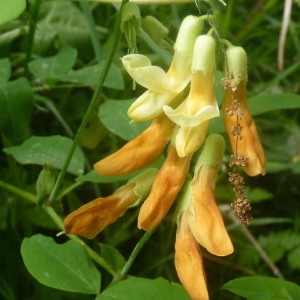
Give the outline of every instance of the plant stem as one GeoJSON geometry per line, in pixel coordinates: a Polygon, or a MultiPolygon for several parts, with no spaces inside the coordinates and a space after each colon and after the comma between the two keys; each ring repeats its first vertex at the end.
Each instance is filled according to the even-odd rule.
{"type": "Polygon", "coordinates": [[[100,63],[102,59],[101,51],[100,50],[101,46],[99,40],[96,29],[96,24],[95,24],[90,5],[89,3],[84,1],[80,1],[80,6],[85,16],[88,26],[91,39],[94,50],[95,56],[98,63],[100,63]]]}
{"type": "Polygon", "coordinates": [[[69,151],[67,158],[59,175],[56,182],[54,187],[49,197],[49,201],[52,202],[55,198],[58,191],[65,175],[70,162],[77,145],[82,133],[88,122],[94,110],[97,103],[99,97],[102,91],[103,85],[105,80],[117,48],[118,42],[120,35],[120,29],[119,27],[122,10],[123,5],[130,0],[123,0],[121,6],[115,25],[113,40],[111,50],[108,57],[104,68],[102,73],[100,74],[99,83],[93,95],[92,99],[86,112],[75,136],[70,150],[69,151]]]}
{"type": "Polygon", "coordinates": [[[0,182],[0,187],[1,187],[23,198],[24,198],[29,201],[33,203],[37,204],[37,198],[35,195],[25,191],[22,189],[14,186],[8,183],[1,181],[0,182]]]}
{"type": "Polygon", "coordinates": [[[137,244],[130,255],[130,256],[120,273],[118,279],[123,279],[126,275],[136,258],[139,253],[143,247],[152,235],[156,229],[157,228],[155,228],[151,230],[146,232],[137,244]]]}
{"type": "MultiPolygon", "coordinates": [[[[247,227],[241,225],[240,229],[251,243],[255,249],[268,266],[273,273],[277,278],[284,279],[284,278],[280,271],[267,254],[247,227]]],[[[239,224],[239,220],[238,219],[232,211],[230,206],[228,205],[221,205],[223,206],[219,206],[220,210],[228,215],[229,217],[234,223],[239,224]]]]}
{"type": "MultiPolygon", "coordinates": [[[[108,272],[114,277],[117,275],[116,273],[106,261],[78,237],[74,235],[67,235],[69,239],[70,239],[77,242],[83,246],[86,250],[88,254],[94,261],[108,272]]],[[[2,181],[0,181],[0,187],[1,187],[27,200],[33,203],[37,204],[37,197],[33,194],[32,194],[14,186],[2,181]]],[[[61,218],[52,207],[48,205],[43,205],[45,206],[42,206],[58,227],[61,230],[65,229],[64,228],[64,224],[62,219],[61,218]]]]}

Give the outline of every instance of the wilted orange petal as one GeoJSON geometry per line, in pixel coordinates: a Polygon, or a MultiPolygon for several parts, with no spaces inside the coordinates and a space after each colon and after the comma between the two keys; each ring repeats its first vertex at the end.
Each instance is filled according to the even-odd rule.
{"type": "Polygon", "coordinates": [[[125,213],[129,206],[133,204],[139,197],[134,193],[135,183],[133,183],[117,190],[114,194],[105,198],[99,198],[84,205],[67,216],[64,221],[64,232],[67,234],[73,234],[83,236],[90,239],[94,238],[99,233],[107,226],[115,221],[125,213]]]}
{"type": "Polygon", "coordinates": [[[198,244],[188,227],[187,217],[185,213],[183,213],[180,220],[178,225],[176,234],[175,251],[175,265],[178,276],[182,284],[189,294],[192,299],[201,300],[208,300],[209,297],[206,284],[206,280],[202,257],[199,248],[198,244]]]}
{"type": "Polygon", "coordinates": [[[224,122],[231,144],[232,149],[235,154],[237,152],[243,156],[248,158],[247,166],[243,168],[246,173],[250,176],[254,176],[260,174],[265,175],[265,158],[264,153],[256,127],[255,123],[252,117],[247,104],[246,85],[243,81],[237,85],[236,89],[227,88],[225,91],[225,95],[224,100],[222,106],[223,108],[224,122]],[[242,139],[237,141],[237,137],[232,134],[232,130],[237,124],[237,118],[236,114],[231,115],[225,110],[233,106],[233,100],[237,100],[240,104],[240,108],[243,114],[239,122],[242,128],[241,131],[242,139]]]}
{"type": "Polygon", "coordinates": [[[150,193],[149,195],[143,204],[139,213],[138,220],[138,227],[147,230],[151,230],[160,223],[169,210],[172,205],[185,181],[189,168],[189,157],[179,157],[174,146],[171,146],[167,157],[163,165],[155,179],[150,193]]]}
{"type": "Polygon", "coordinates": [[[131,173],[149,165],[158,159],[162,153],[166,144],[168,143],[171,137],[173,129],[173,123],[164,115],[162,115],[154,120],[150,127],[137,137],[129,142],[116,152],[98,162],[94,165],[95,171],[104,176],[121,175],[131,173]]]}
{"type": "Polygon", "coordinates": [[[215,255],[222,256],[229,255],[234,251],[232,243],[224,224],[222,216],[215,202],[214,193],[217,171],[213,169],[202,166],[199,171],[197,178],[193,180],[192,193],[192,200],[188,208],[187,212],[190,229],[197,241],[211,253],[215,255]]]}

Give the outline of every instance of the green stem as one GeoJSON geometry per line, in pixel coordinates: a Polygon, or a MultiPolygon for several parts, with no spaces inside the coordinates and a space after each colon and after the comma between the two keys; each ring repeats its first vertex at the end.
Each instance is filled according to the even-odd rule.
{"type": "Polygon", "coordinates": [[[2,181],[0,181],[0,187],[1,187],[15,194],[33,203],[37,204],[37,197],[34,195],[10,184],[2,181]]]}
{"type": "Polygon", "coordinates": [[[101,50],[100,52],[101,47],[97,33],[96,29],[96,25],[93,17],[91,8],[89,3],[84,1],[80,1],[80,6],[85,16],[88,26],[91,39],[94,50],[95,56],[98,63],[100,63],[102,59],[101,50]]]}
{"type": "Polygon", "coordinates": [[[30,13],[31,21],[29,27],[29,31],[27,40],[26,51],[26,55],[25,64],[26,62],[25,68],[25,72],[28,76],[28,64],[30,60],[32,49],[34,36],[36,28],[36,23],[38,15],[39,10],[42,0],[35,0],[33,3],[30,13]]]}
{"type": "Polygon", "coordinates": [[[120,273],[118,279],[123,279],[126,275],[136,258],[139,253],[143,247],[155,231],[157,229],[155,228],[151,230],[146,232],[139,242],[137,244],[133,250],[130,256],[120,273]]]}
{"type": "Polygon", "coordinates": [[[130,0],[123,0],[121,6],[115,25],[112,48],[106,61],[106,63],[102,73],[100,74],[99,83],[93,95],[92,99],[76,134],[66,160],[60,173],[58,177],[54,187],[49,197],[49,201],[51,202],[54,200],[57,193],[59,189],[65,175],[70,162],[79,140],[83,131],[87,124],[94,110],[97,103],[99,97],[102,91],[103,85],[105,80],[117,48],[118,42],[120,35],[120,21],[122,10],[122,8],[126,2],[130,0]]]}
{"type": "MultiPolygon", "coordinates": [[[[86,250],[88,254],[94,261],[108,272],[114,277],[117,275],[116,273],[106,261],[93,250],[78,237],[74,235],[67,235],[69,239],[70,239],[82,245],[86,250]]],[[[35,195],[2,181],[0,181],[0,187],[1,187],[27,200],[33,203],[37,204],[37,198],[35,195]]],[[[52,219],[58,227],[60,230],[64,230],[64,224],[62,219],[61,218],[52,207],[48,205],[44,205],[43,208],[52,219]]]]}

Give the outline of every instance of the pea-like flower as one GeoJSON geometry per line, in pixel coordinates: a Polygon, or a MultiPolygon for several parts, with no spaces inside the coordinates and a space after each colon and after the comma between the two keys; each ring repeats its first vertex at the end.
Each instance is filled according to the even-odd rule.
{"type": "Polygon", "coordinates": [[[94,166],[96,172],[104,176],[121,175],[128,174],[148,166],[157,160],[161,155],[166,145],[170,141],[173,130],[173,122],[168,119],[163,113],[162,115],[155,119],[149,127],[141,134],[134,139],[130,141],[117,151],[96,163],[94,166]]]}
{"type": "Polygon", "coordinates": [[[225,147],[223,136],[216,134],[212,134],[207,138],[201,155],[195,167],[195,174],[192,180],[187,181],[180,195],[176,213],[177,229],[175,247],[175,264],[178,275],[181,282],[190,295],[192,299],[209,299],[206,284],[205,273],[203,267],[202,258],[198,243],[214,255],[223,256],[233,253],[233,245],[227,232],[220,212],[215,201],[214,193],[218,171],[220,167],[225,147]]]}
{"type": "Polygon", "coordinates": [[[166,159],[155,179],[150,193],[149,195],[141,207],[138,218],[138,227],[146,230],[150,230],[157,226],[165,216],[174,202],[184,183],[189,169],[189,165],[190,157],[179,157],[174,146],[171,145],[166,159]]]}
{"type": "Polygon", "coordinates": [[[179,278],[182,284],[192,299],[207,300],[209,299],[206,282],[206,278],[205,271],[203,265],[203,261],[198,242],[196,240],[190,230],[187,218],[186,212],[183,212],[179,220],[176,233],[175,250],[175,267],[179,278]]]}
{"type": "Polygon", "coordinates": [[[201,35],[196,39],[193,56],[192,67],[192,74],[190,92],[187,98],[175,109],[173,109],[169,106],[164,106],[163,109],[168,117],[179,126],[179,128],[175,138],[175,143],[178,154],[182,157],[191,155],[200,148],[204,141],[206,136],[210,119],[219,116],[219,111],[213,89],[216,68],[215,61],[215,41],[211,36],[205,35],[201,35]]]}
{"type": "Polygon", "coordinates": [[[122,58],[122,62],[126,70],[133,79],[139,84],[149,89],[137,99],[128,110],[128,114],[131,119],[135,121],[142,121],[152,119],[158,116],[162,113],[162,109],[163,105],[169,105],[178,104],[176,96],[187,86],[191,78],[191,64],[194,45],[196,38],[202,29],[202,20],[198,17],[188,16],[182,22],[174,47],[174,56],[168,72],[156,66],[152,66],[151,61],[145,56],[138,54],[133,54],[127,55],[122,58]]]}
{"type": "Polygon", "coordinates": [[[265,158],[264,153],[255,124],[248,107],[247,100],[246,81],[247,83],[247,59],[246,52],[240,47],[230,46],[226,53],[228,65],[227,75],[225,81],[225,94],[222,106],[224,118],[224,123],[230,140],[231,146],[235,156],[239,155],[245,159],[245,165],[242,166],[245,172],[250,176],[254,176],[260,174],[265,175],[265,158]]]}
{"type": "Polygon", "coordinates": [[[64,221],[64,232],[67,234],[73,234],[82,236],[91,239],[95,237],[99,233],[110,224],[114,222],[126,212],[128,208],[138,205],[148,194],[157,171],[156,169],[149,169],[129,181],[128,184],[120,188],[108,197],[96,199],[82,206],[67,216],[64,221]]]}

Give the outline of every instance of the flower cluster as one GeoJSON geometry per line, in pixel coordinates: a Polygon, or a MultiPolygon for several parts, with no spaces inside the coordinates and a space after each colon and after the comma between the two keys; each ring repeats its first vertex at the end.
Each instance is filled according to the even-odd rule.
{"type": "MultiPolygon", "coordinates": [[[[220,115],[213,88],[215,79],[216,67],[215,51],[216,42],[210,34],[201,34],[203,27],[201,17],[188,16],[182,23],[175,43],[173,60],[167,72],[156,66],[152,66],[151,61],[145,56],[138,54],[130,54],[122,58],[123,65],[134,81],[148,89],[129,107],[128,114],[133,121],[153,120],[151,125],[140,135],[126,144],[116,152],[96,163],[94,167],[99,174],[106,176],[128,174],[149,166],[167,150],[167,156],[160,170],[147,169],[109,197],[97,199],[86,204],[67,216],[65,220],[65,233],[81,235],[88,238],[92,238],[125,213],[128,208],[141,204],[137,227],[147,231],[156,227],[164,218],[176,200],[177,202],[176,218],[177,226],[175,249],[175,265],[180,280],[193,299],[209,299],[199,244],[214,255],[223,256],[231,254],[234,249],[215,200],[215,187],[225,148],[224,138],[218,134],[207,135],[210,120],[220,115]],[[202,146],[202,150],[195,167],[191,167],[191,158],[197,156],[202,146]]],[[[250,207],[243,189],[244,181],[237,171],[240,166],[250,175],[264,174],[264,157],[255,126],[247,107],[245,89],[246,60],[236,49],[242,49],[233,46],[227,50],[235,52],[235,63],[228,52],[227,74],[224,83],[225,97],[223,103],[224,120],[234,154],[233,169],[229,176],[229,181],[234,187],[237,199],[232,208],[239,214],[243,224],[250,220],[249,213],[250,207]]]]}

